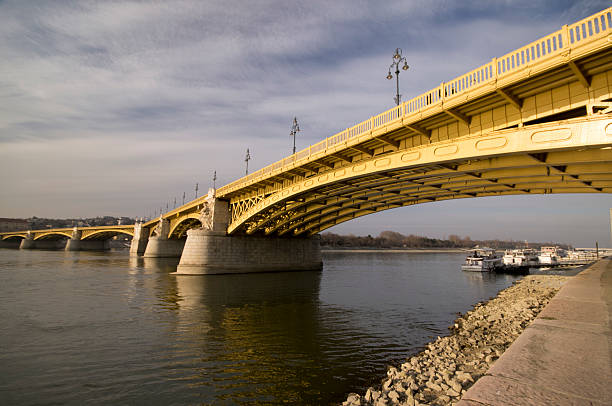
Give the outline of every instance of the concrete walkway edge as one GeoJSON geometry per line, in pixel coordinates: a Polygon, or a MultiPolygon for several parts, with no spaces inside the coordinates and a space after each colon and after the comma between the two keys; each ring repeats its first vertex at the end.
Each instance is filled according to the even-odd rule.
{"type": "Polygon", "coordinates": [[[477,382],[466,392],[457,406],[492,405],[612,405],[612,259],[602,259],[569,280],[532,323],[477,382]]]}

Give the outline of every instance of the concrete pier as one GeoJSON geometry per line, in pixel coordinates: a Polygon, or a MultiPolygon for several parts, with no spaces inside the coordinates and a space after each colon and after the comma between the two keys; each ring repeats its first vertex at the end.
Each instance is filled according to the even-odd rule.
{"type": "Polygon", "coordinates": [[[82,240],[82,231],[75,227],[74,227],[71,238],[66,241],[65,250],[68,251],[93,251],[110,250],[110,240],[82,240]]]}
{"type": "Polygon", "coordinates": [[[245,236],[229,236],[222,232],[218,232],[202,229],[192,229],[187,232],[187,240],[176,273],[187,275],[241,273],[299,270],[320,270],[322,266],[319,237],[305,238],[288,238],[245,236]]]}
{"type": "MultiPolygon", "coordinates": [[[[185,243],[185,239],[174,239],[168,238],[170,227],[170,221],[161,217],[152,237],[148,238],[143,256],[151,258],[179,258],[182,254],[185,243]]],[[[135,250],[138,243],[133,242],[133,247],[129,248],[131,253],[133,248],[135,250]]]]}
{"type": "MultiPolygon", "coordinates": [[[[153,237],[148,240],[143,256],[151,258],[180,258],[185,244],[185,240],[179,240],[157,237],[153,237]]],[[[129,252],[133,252],[131,248],[129,252]]]]}
{"type": "Polygon", "coordinates": [[[110,240],[80,240],[71,238],[67,240],[65,248],[66,251],[101,251],[110,249],[110,240]]]}
{"type": "Polygon", "coordinates": [[[148,230],[142,227],[143,222],[137,222],[134,227],[134,235],[130,247],[130,255],[133,256],[144,255],[147,245],[149,236],[148,234],[148,230]]]}

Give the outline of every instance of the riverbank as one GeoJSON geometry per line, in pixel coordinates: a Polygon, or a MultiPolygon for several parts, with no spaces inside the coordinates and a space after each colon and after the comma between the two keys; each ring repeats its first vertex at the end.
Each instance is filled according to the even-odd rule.
{"type": "Polygon", "coordinates": [[[440,337],[426,346],[425,350],[412,357],[398,368],[390,367],[387,372],[387,376],[379,386],[369,388],[364,395],[351,393],[342,404],[346,406],[359,405],[449,405],[458,402],[463,394],[476,382],[516,339],[535,318],[562,286],[571,277],[554,275],[529,275],[510,287],[502,291],[490,301],[476,304],[472,310],[456,319],[449,336],[440,337]]]}

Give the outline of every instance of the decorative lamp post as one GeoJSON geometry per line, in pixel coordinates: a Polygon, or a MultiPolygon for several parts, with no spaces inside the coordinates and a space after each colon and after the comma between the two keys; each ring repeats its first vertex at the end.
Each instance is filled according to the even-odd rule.
{"type": "Polygon", "coordinates": [[[199,183],[196,183],[195,188],[195,198],[197,199],[199,187],[199,183]]]}
{"type": "Polygon", "coordinates": [[[296,117],[294,117],[293,124],[291,129],[290,134],[293,138],[293,150],[292,154],[295,154],[296,150],[296,146],[295,141],[297,133],[301,130],[300,129],[296,117]]]}
{"type": "Polygon", "coordinates": [[[216,171],[214,171],[213,178],[213,189],[216,189],[216,184],[217,176],[216,171]]]}
{"type": "Polygon", "coordinates": [[[246,173],[244,174],[248,175],[248,163],[251,158],[250,153],[248,148],[247,147],[245,159],[246,167],[246,173]]]}
{"type": "Polygon", "coordinates": [[[402,49],[397,47],[393,56],[393,61],[389,68],[388,75],[385,77],[389,80],[393,79],[392,72],[392,68],[396,69],[394,71],[396,78],[396,95],[394,99],[397,105],[401,104],[400,103],[401,96],[399,93],[399,76],[400,72],[399,67],[402,62],[403,62],[402,70],[408,70],[409,68],[405,57],[402,57],[402,49]]]}

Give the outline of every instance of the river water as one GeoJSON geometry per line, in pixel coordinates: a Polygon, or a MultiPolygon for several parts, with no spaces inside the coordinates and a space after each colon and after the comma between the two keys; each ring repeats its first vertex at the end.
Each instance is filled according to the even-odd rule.
{"type": "Polygon", "coordinates": [[[456,313],[468,311],[475,302],[489,299],[516,280],[515,276],[466,273],[459,270],[464,253],[323,252],[324,268],[322,272],[291,272],[235,275],[173,276],[178,260],[130,258],[125,250],[102,253],[0,249],[0,405],[78,405],[87,404],[164,405],[329,404],[342,402],[350,391],[363,393],[367,387],[380,382],[388,365],[398,365],[429,341],[447,333],[456,313]]]}

